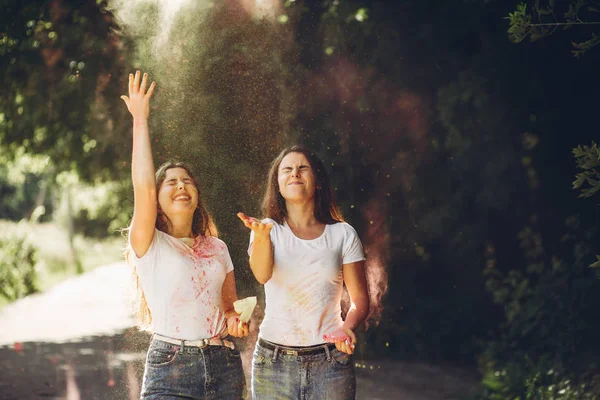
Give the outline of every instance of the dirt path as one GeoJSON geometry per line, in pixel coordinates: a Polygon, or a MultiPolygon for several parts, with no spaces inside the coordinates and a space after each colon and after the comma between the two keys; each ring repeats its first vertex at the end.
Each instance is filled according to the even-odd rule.
{"type": "MultiPolygon", "coordinates": [[[[130,271],[122,262],[96,269],[88,274],[65,281],[46,293],[35,295],[0,309],[0,399],[130,400],[138,398],[145,354],[149,338],[148,334],[132,329],[132,321],[128,313],[130,271]]],[[[457,368],[441,367],[420,363],[411,363],[391,360],[371,361],[357,360],[357,399],[447,400],[464,398],[463,394],[472,389],[475,383],[473,375],[457,368]]],[[[249,358],[252,345],[241,342],[240,346],[244,352],[244,369],[249,372],[249,358]]]]}

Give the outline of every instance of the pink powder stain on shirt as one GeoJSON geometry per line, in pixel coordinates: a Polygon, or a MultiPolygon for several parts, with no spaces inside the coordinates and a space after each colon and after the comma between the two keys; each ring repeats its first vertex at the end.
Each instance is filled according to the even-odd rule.
{"type": "Polygon", "coordinates": [[[199,258],[207,259],[216,256],[222,250],[222,246],[220,242],[211,237],[207,237],[202,239],[198,238],[198,239],[194,244],[192,249],[195,255],[199,258]]]}
{"type": "Polygon", "coordinates": [[[201,288],[201,285],[199,280],[199,278],[197,282],[194,276],[192,276],[191,279],[192,283],[192,287],[195,293],[195,298],[198,299],[202,293],[203,288],[201,288]]]}

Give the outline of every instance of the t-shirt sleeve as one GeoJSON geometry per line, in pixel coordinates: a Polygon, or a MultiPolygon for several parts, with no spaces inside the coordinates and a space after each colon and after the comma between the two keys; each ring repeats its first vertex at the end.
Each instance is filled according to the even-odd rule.
{"type": "Polygon", "coordinates": [[[362,244],[358,235],[354,228],[348,224],[344,224],[345,230],[345,234],[343,248],[342,260],[342,264],[348,264],[356,262],[365,260],[362,244]]]}
{"type": "Polygon", "coordinates": [[[226,267],[226,273],[228,273],[234,270],[234,266],[227,246],[223,241],[223,250],[222,259],[226,267]]]}
{"type": "Polygon", "coordinates": [[[130,239],[130,235],[128,235],[127,250],[127,260],[128,264],[137,266],[141,262],[142,264],[148,260],[152,260],[157,250],[156,250],[159,245],[161,238],[161,234],[163,233],[156,229],[150,246],[146,252],[142,257],[137,257],[137,256],[131,245],[130,239]]]}
{"type": "MultiPolygon", "coordinates": [[[[265,224],[270,223],[274,224],[270,232],[270,238],[273,245],[275,245],[275,237],[276,239],[275,231],[277,223],[271,219],[267,218],[264,219],[260,221],[265,224]]],[[[253,245],[255,234],[254,236],[254,231],[251,231],[250,235],[249,244],[247,252],[249,256],[251,255],[252,245],[253,245]]]]}

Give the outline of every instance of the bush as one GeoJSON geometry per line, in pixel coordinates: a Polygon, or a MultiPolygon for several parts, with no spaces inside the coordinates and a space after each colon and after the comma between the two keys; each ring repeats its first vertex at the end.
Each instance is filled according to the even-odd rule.
{"type": "Polygon", "coordinates": [[[488,264],[484,273],[487,279],[488,290],[493,294],[495,302],[504,307],[505,321],[486,344],[486,349],[480,357],[480,364],[484,376],[481,398],[502,400],[549,399],[555,400],[600,399],[600,374],[599,370],[600,350],[600,325],[597,317],[600,306],[600,282],[598,278],[600,270],[588,267],[594,256],[592,244],[597,241],[594,232],[582,229],[577,218],[567,218],[567,230],[556,246],[545,245],[540,229],[534,221],[520,233],[519,238],[526,266],[523,270],[513,268],[506,272],[499,271],[493,245],[489,245],[487,250],[488,264]]]}
{"type": "Polygon", "coordinates": [[[38,291],[37,284],[37,275],[35,267],[38,259],[37,251],[27,238],[21,235],[10,238],[0,238],[0,295],[10,301],[13,301],[38,291]]]}

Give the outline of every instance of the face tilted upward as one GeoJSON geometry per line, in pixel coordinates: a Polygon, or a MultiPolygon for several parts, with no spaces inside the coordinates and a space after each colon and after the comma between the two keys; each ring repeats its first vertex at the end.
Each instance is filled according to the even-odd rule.
{"type": "Polygon", "coordinates": [[[159,188],[158,197],[158,204],[163,213],[168,217],[172,217],[178,215],[193,215],[194,212],[198,205],[198,191],[193,180],[183,168],[171,168],[166,171],[164,180],[159,188]]]}

